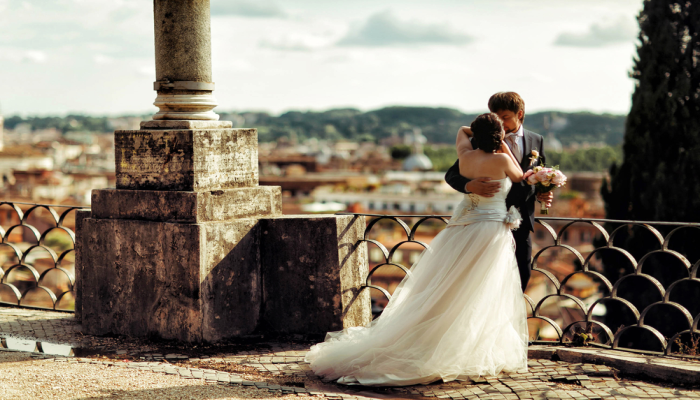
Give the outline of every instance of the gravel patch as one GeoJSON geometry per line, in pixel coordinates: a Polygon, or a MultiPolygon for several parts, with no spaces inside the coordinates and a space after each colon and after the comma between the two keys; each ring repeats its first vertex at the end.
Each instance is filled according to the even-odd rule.
{"type": "Polygon", "coordinates": [[[236,386],[212,384],[199,379],[183,379],[178,376],[98,364],[67,362],[58,363],[50,359],[32,359],[28,353],[0,352],[0,376],[2,380],[0,387],[0,399],[28,399],[32,398],[51,399],[213,399],[221,400],[230,399],[317,399],[319,397],[291,395],[277,395],[266,390],[257,389],[253,386],[236,386]]]}

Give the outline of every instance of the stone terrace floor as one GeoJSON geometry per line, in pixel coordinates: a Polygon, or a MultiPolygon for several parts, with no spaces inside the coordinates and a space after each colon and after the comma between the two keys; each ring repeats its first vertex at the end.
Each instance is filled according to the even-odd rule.
{"type": "MultiPolygon", "coordinates": [[[[685,386],[631,375],[612,366],[621,364],[551,361],[552,349],[540,347],[531,350],[528,373],[501,374],[497,377],[487,377],[474,380],[396,388],[376,388],[337,385],[331,382],[323,382],[312,373],[303,358],[311,343],[291,342],[256,342],[215,345],[186,345],[168,342],[155,342],[125,337],[97,337],[84,335],[72,314],[24,309],[0,307],[0,337],[6,350],[0,351],[0,356],[19,351],[32,352],[30,362],[44,363],[43,370],[51,371],[51,362],[58,369],[71,366],[89,368],[107,382],[111,374],[128,370],[138,371],[148,384],[149,375],[155,384],[163,374],[205,385],[217,385],[217,395],[197,395],[186,392],[181,398],[266,398],[291,397],[336,399],[371,398],[510,399],[662,399],[667,398],[700,399],[700,363],[691,363],[664,358],[666,365],[685,363],[686,371],[699,373],[685,386]]],[[[103,396],[82,397],[63,387],[60,398],[160,398],[156,396],[139,397],[140,390],[122,391],[103,396]]],[[[31,393],[24,392],[14,397],[0,390],[0,398],[21,398],[31,393]]],[[[652,364],[647,357],[642,363],[645,369],[652,364]]]]}

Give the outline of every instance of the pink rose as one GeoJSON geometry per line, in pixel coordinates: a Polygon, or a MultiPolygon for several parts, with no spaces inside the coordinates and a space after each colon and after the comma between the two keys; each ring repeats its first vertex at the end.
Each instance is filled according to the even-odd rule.
{"type": "Polygon", "coordinates": [[[549,180],[548,177],[549,173],[548,169],[543,169],[535,173],[535,178],[536,176],[537,181],[543,183],[548,181],[549,180]]]}
{"type": "Polygon", "coordinates": [[[559,171],[556,171],[554,175],[551,180],[553,184],[557,186],[558,187],[562,186],[566,181],[566,177],[559,171]]]}
{"type": "Polygon", "coordinates": [[[533,185],[534,185],[538,182],[537,178],[535,174],[530,174],[526,179],[528,184],[533,185]]]}

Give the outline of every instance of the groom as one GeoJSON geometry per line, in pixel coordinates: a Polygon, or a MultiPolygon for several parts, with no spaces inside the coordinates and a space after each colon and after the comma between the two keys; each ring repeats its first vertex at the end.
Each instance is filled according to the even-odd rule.
{"type": "MultiPolygon", "coordinates": [[[[516,92],[499,92],[489,98],[488,107],[490,111],[497,114],[502,120],[506,136],[505,141],[518,160],[524,172],[538,165],[544,164],[545,159],[542,136],[524,129],[522,124],[525,112],[523,99],[516,92]],[[535,159],[535,152],[539,154],[540,159],[535,159]]],[[[506,207],[515,206],[523,216],[523,221],[519,229],[513,231],[516,247],[515,253],[520,275],[523,292],[526,288],[531,274],[532,247],[530,234],[534,229],[534,222],[535,199],[544,203],[547,207],[551,206],[553,196],[552,192],[544,194],[536,194],[534,187],[524,181],[520,183],[514,183],[506,199],[506,207]]],[[[446,172],[445,180],[454,189],[463,193],[472,193],[486,197],[492,197],[500,188],[500,182],[490,182],[490,178],[478,178],[470,180],[460,175],[459,170],[459,160],[446,172]]]]}

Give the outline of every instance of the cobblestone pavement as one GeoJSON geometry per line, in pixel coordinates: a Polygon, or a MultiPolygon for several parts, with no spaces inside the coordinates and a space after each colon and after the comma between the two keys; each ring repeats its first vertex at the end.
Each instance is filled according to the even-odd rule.
{"type": "Polygon", "coordinates": [[[80,327],[70,314],[0,307],[0,337],[5,337],[2,347],[12,347],[11,343],[31,343],[38,340],[45,353],[60,353],[70,346],[52,347],[50,343],[74,346],[77,353],[84,352],[91,353],[82,357],[67,357],[48,354],[33,354],[35,358],[52,360],[57,363],[88,363],[100,368],[124,368],[178,376],[184,379],[199,379],[211,384],[245,386],[260,391],[260,397],[289,394],[331,399],[398,398],[483,399],[662,399],[667,398],[700,399],[700,386],[682,387],[661,382],[648,382],[629,378],[610,366],[539,359],[529,359],[527,372],[506,374],[472,380],[397,388],[376,388],[337,385],[331,382],[324,382],[314,375],[303,359],[309,343],[262,343],[222,346],[190,346],[147,342],[126,338],[97,338],[80,334],[80,327]],[[87,349],[78,347],[87,345],[95,346],[87,349]]]}

